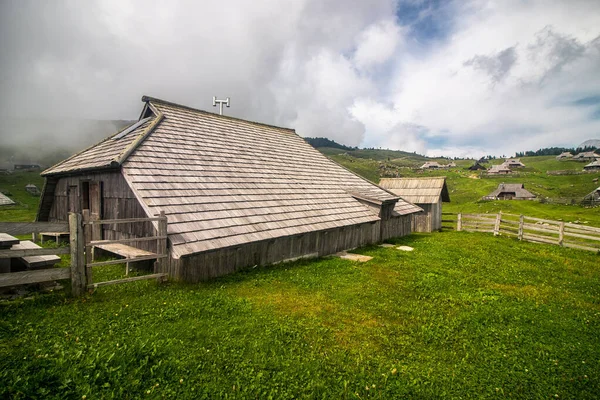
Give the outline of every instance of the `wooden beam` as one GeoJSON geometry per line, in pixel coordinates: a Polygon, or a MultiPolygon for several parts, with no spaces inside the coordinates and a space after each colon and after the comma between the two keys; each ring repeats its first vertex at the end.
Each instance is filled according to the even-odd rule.
{"type": "Polygon", "coordinates": [[[165,240],[168,236],[153,236],[155,237],[150,237],[130,238],[126,239],[106,240],[101,240],[93,241],[89,242],[86,246],[88,247],[92,246],[96,246],[109,244],[128,243],[140,241],[165,240]]]}
{"type": "Polygon", "coordinates": [[[7,258],[15,258],[33,256],[51,255],[66,254],[70,254],[70,247],[60,247],[58,248],[48,248],[30,249],[16,250],[10,249],[4,250],[0,250],[0,259],[7,258]]]}
{"type": "Polygon", "coordinates": [[[10,235],[27,235],[33,233],[37,233],[51,231],[68,231],[69,227],[68,223],[58,222],[0,222],[0,232],[6,233],[10,235]]]}
{"type": "Polygon", "coordinates": [[[127,223],[142,222],[146,222],[161,221],[164,217],[154,217],[150,218],[140,218],[118,219],[97,220],[89,221],[84,221],[84,225],[97,225],[112,224],[127,223]]]}
{"type": "Polygon", "coordinates": [[[130,258],[126,258],[115,260],[89,263],[86,265],[90,270],[92,266],[93,267],[118,264],[149,260],[165,258],[168,256],[166,255],[161,255],[156,254],[152,255],[130,258]]]}
{"type": "Polygon", "coordinates": [[[165,278],[169,274],[163,273],[156,273],[152,274],[140,276],[109,281],[99,282],[91,284],[86,287],[89,289],[93,289],[104,286],[129,282],[136,281],[152,279],[161,278],[165,278]]]}
{"type": "Polygon", "coordinates": [[[17,285],[37,283],[56,280],[69,279],[71,275],[71,268],[50,268],[48,269],[28,271],[8,273],[0,274],[0,287],[14,286],[17,285]]]}

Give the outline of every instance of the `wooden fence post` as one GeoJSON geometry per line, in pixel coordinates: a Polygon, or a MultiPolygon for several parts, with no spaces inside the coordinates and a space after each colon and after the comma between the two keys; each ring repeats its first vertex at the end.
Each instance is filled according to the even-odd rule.
{"type": "Polygon", "coordinates": [[[559,237],[558,244],[559,246],[563,246],[564,237],[564,233],[565,225],[564,221],[562,221],[560,222],[559,233],[559,237]]]}
{"type": "Polygon", "coordinates": [[[463,214],[459,213],[457,215],[457,231],[461,231],[462,229],[462,215],[463,214]]]}
{"type": "MultiPolygon", "coordinates": [[[[86,245],[85,249],[86,279],[88,285],[93,284],[93,277],[92,266],[87,266],[93,262],[93,250],[92,246],[88,247],[86,245]]],[[[88,224],[84,224],[83,234],[85,246],[92,238],[92,231],[93,227],[88,224]]],[[[90,211],[86,209],[82,211],[83,217],[83,222],[86,223],[90,222],[90,211]]]]}
{"type": "Polygon", "coordinates": [[[501,216],[502,212],[501,211],[497,214],[496,218],[493,235],[496,236],[500,235],[499,234],[500,225],[501,221],[501,216]]]}
{"type": "Polygon", "coordinates": [[[85,240],[83,235],[82,222],[82,218],[81,214],[73,213],[69,213],[70,246],[71,256],[71,280],[72,296],[80,296],[84,291],[87,284],[85,272],[85,267],[84,250],[85,240]]]}
{"type": "MultiPolygon", "coordinates": [[[[160,218],[161,218],[158,222],[158,237],[167,237],[167,221],[166,216],[164,211],[160,211],[160,218]]],[[[167,255],[167,239],[157,239],[157,254],[162,255],[167,255]]],[[[162,273],[166,272],[166,265],[168,261],[167,258],[161,258],[156,261],[155,268],[155,273],[162,273]]]]}
{"type": "Polygon", "coordinates": [[[523,240],[524,220],[524,216],[522,213],[520,216],[518,232],[518,238],[519,240],[523,240]]]}

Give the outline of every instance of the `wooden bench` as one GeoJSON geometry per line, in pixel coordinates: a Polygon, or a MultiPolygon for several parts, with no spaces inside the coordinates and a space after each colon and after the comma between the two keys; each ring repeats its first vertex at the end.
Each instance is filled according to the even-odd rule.
{"type": "Polygon", "coordinates": [[[47,237],[51,237],[55,239],[56,244],[58,244],[65,239],[64,241],[69,241],[70,232],[40,232],[39,234],[40,242],[43,243],[46,236],[47,237]]]}
{"type": "MultiPolygon", "coordinates": [[[[119,243],[112,243],[106,244],[95,245],[94,248],[103,250],[114,255],[122,257],[126,259],[130,259],[138,257],[147,257],[156,256],[158,259],[158,254],[148,251],[119,243]]],[[[126,261],[126,274],[128,274],[130,270],[130,264],[138,262],[143,263],[149,261],[147,260],[136,261],[134,260],[130,261],[126,261]]]]}
{"type": "MultiPolygon", "coordinates": [[[[61,261],[60,257],[53,255],[43,255],[39,256],[33,256],[19,257],[18,260],[24,264],[27,269],[48,268],[61,261]]],[[[34,243],[30,241],[20,241],[20,243],[16,244],[11,247],[11,250],[20,250],[37,249],[42,248],[34,243]]]]}

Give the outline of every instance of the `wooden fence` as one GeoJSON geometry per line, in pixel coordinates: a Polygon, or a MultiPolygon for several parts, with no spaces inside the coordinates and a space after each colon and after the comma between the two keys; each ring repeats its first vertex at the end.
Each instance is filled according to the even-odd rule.
{"type": "Polygon", "coordinates": [[[549,220],[520,215],[501,213],[495,214],[465,214],[459,213],[457,216],[456,231],[485,232],[512,237],[531,242],[550,244],[596,252],[600,252],[600,228],[558,221],[549,220]]]}
{"type": "Polygon", "coordinates": [[[70,267],[66,268],[53,268],[16,272],[0,273],[0,287],[4,287],[69,279],[71,283],[73,296],[79,296],[87,289],[92,289],[102,286],[146,279],[164,279],[168,274],[157,272],[165,270],[161,264],[167,258],[167,219],[163,212],[159,217],[116,220],[107,220],[85,221],[81,214],[69,213],[69,223],[54,223],[40,222],[30,223],[8,222],[0,222],[0,231],[12,235],[25,235],[51,231],[68,232],[70,237],[69,246],[54,248],[44,248],[15,250],[11,249],[0,250],[0,259],[47,255],[71,254],[70,267]],[[95,225],[143,222],[157,222],[157,235],[153,237],[112,240],[103,240],[91,241],[89,233],[85,233],[85,227],[95,225]],[[93,262],[92,255],[94,247],[98,245],[130,243],[136,241],[145,241],[148,240],[157,240],[157,252],[148,254],[141,257],[128,257],[123,259],[99,262],[93,262]],[[93,282],[92,267],[126,263],[128,268],[130,262],[156,259],[155,270],[153,274],[139,276],[104,282],[93,282]]]}

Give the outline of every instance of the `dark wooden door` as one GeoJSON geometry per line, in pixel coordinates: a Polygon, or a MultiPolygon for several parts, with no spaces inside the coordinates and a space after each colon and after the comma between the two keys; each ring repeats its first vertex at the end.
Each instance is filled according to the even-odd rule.
{"type": "Polygon", "coordinates": [[[79,199],[78,186],[73,185],[69,185],[71,186],[68,186],[68,211],[71,212],[75,212],[75,213],[80,211],[79,206],[79,199]]]}

